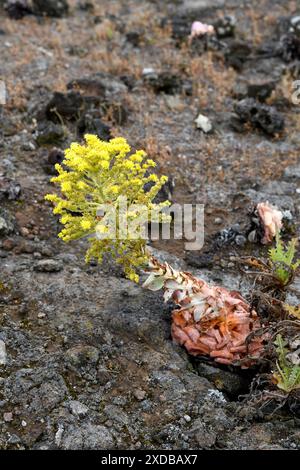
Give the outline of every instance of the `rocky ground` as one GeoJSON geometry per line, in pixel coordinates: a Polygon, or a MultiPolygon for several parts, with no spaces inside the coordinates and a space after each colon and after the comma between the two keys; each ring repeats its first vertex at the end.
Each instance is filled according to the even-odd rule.
{"type": "MultiPolygon", "coordinates": [[[[300,13],[298,1],[253,0],[103,1],[89,1],[49,2],[0,0],[0,77],[7,86],[7,102],[0,112],[0,449],[139,449],[300,449],[299,404],[280,410],[259,406],[246,396],[255,372],[215,366],[209,362],[192,359],[170,339],[170,314],[172,306],[164,305],[161,297],[129,282],[109,261],[102,266],[84,264],[85,241],[65,245],[57,239],[59,225],[43,195],[52,190],[49,180],[55,172],[53,164],[62,160],[62,152],[73,140],[80,140],[85,132],[97,133],[101,138],[122,135],[136,148],[144,148],[159,164],[159,170],[170,177],[169,192],[175,202],[205,203],[205,246],[201,252],[185,252],[183,242],[155,243],[158,256],[203,277],[249,296],[249,281],[241,277],[231,256],[256,253],[263,257],[267,249],[247,240],[248,213],[256,202],[268,200],[289,214],[293,231],[297,232],[300,196],[299,135],[300,107],[291,102],[292,84],[300,75],[300,38],[290,31],[290,19],[300,13]],[[215,24],[219,36],[211,41],[188,41],[191,24],[195,19],[215,24]],[[213,129],[207,133],[197,127],[194,121],[200,112],[210,120],[213,129]],[[225,15],[235,15],[235,30],[230,20],[224,20],[225,15]]],[[[300,303],[295,291],[290,300],[300,303]]]]}

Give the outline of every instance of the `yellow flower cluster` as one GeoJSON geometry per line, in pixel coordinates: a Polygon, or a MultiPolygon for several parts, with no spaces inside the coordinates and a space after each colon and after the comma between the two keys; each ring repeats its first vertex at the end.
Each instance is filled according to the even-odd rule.
{"type": "MultiPolygon", "coordinates": [[[[64,227],[59,234],[60,238],[66,242],[87,236],[90,243],[86,256],[87,261],[96,257],[100,263],[104,254],[108,253],[116,258],[117,262],[123,265],[127,277],[138,283],[139,278],[136,272],[136,268],[146,263],[148,259],[146,252],[146,242],[143,238],[134,239],[118,238],[118,230],[115,239],[97,238],[97,233],[104,233],[108,230],[103,219],[99,214],[98,209],[100,205],[108,204],[117,208],[121,197],[125,196],[129,205],[139,204],[147,207],[149,211],[155,210],[159,211],[164,207],[169,205],[168,201],[158,204],[152,202],[158,192],[168,179],[164,176],[160,177],[150,172],[151,168],[156,166],[154,161],[146,158],[145,152],[140,150],[130,154],[130,147],[124,138],[113,138],[109,142],[101,141],[96,135],[85,135],[86,146],[74,142],[65,152],[65,158],[61,165],[56,165],[58,176],[52,178],[52,182],[59,184],[62,195],[52,194],[46,195],[46,200],[54,202],[53,212],[60,215],[60,220],[64,227]],[[150,186],[149,190],[145,190],[145,185],[150,186]]],[[[134,213],[133,218],[139,215],[134,213]]]]}

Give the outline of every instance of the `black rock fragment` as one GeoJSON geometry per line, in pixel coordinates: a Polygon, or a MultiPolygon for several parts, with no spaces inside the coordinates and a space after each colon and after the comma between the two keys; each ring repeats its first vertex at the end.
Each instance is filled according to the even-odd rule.
{"type": "Polygon", "coordinates": [[[93,13],[95,9],[93,2],[86,0],[79,2],[78,7],[79,10],[91,13],[93,13]]]}
{"type": "Polygon", "coordinates": [[[126,40],[134,47],[139,47],[142,37],[142,36],[141,32],[137,31],[129,31],[126,35],[126,40]]]}
{"type": "Polygon", "coordinates": [[[95,134],[102,140],[108,141],[111,137],[110,127],[106,124],[102,122],[98,115],[99,113],[86,113],[79,120],[77,124],[77,128],[78,136],[82,138],[85,133],[95,134]]]}
{"type": "Polygon", "coordinates": [[[13,200],[15,200],[19,198],[21,193],[21,188],[20,184],[2,175],[0,175],[0,201],[4,199],[13,200]]]}
{"type": "Polygon", "coordinates": [[[68,120],[72,121],[77,120],[79,116],[84,107],[84,101],[79,92],[71,91],[67,93],[54,92],[53,96],[46,106],[45,113],[47,118],[54,122],[58,122],[60,123],[64,120],[68,120]]]}
{"type": "Polygon", "coordinates": [[[230,244],[230,245],[234,244],[238,246],[243,246],[247,242],[246,238],[244,234],[244,228],[242,227],[238,224],[234,224],[232,227],[226,228],[217,233],[215,237],[214,244],[219,248],[223,247],[222,246],[230,244]]]}
{"type": "Polygon", "coordinates": [[[284,118],[275,108],[261,103],[252,98],[247,98],[235,104],[234,108],[236,115],[232,117],[231,123],[234,128],[240,132],[245,124],[251,124],[255,128],[261,130],[268,135],[273,136],[283,131],[284,127],[284,118]],[[238,128],[237,124],[242,124],[242,128],[238,128]]]}
{"type": "Polygon", "coordinates": [[[64,130],[62,126],[54,123],[50,121],[41,121],[38,126],[36,133],[36,141],[38,145],[52,144],[56,144],[62,140],[65,136],[64,130]]]}
{"type": "Polygon", "coordinates": [[[192,38],[190,45],[190,49],[193,55],[197,54],[198,55],[202,55],[204,52],[209,51],[221,51],[226,49],[226,45],[218,39],[216,35],[211,35],[205,34],[201,36],[196,36],[192,38]]]}
{"type": "Polygon", "coordinates": [[[300,60],[300,36],[295,35],[291,33],[288,34],[283,36],[280,40],[280,42],[278,48],[278,52],[279,54],[285,62],[290,62],[296,60],[300,60]]]}
{"type": "Polygon", "coordinates": [[[276,80],[270,80],[266,79],[258,81],[250,82],[238,82],[235,86],[233,90],[233,94],[235,98],[241,100],[248,97],[250,98],[254,98],[262,102],[266,101],[271,95],[276,86],[277,82],[276,80]]]}
{"type": "Polygon", "coordinates": [[[33,13],[38,16],[45,16],[57,18],[61,18],[67,14],[69,10],[69,6],[67,0],[32,0],[33,9],[33,13]]]}
{"type": "Polygon", "coordinates": [[[218,38],[223,38],[232,37],[235,35],[235,31],[236,21],[235,17],[228,15],[225,16],[221,18],[220,18],[216,21],[213,24],[216,34],[218,38]]]}
{"type": "Polygon", "coordinates": [[[64,152],[60,148],[54,147],[49,151],[47,158],[47,159],[43,166],[46,173],[50,175],[57,175],[57,170],[56,172],[55,165],[57,164],[61,164],[64,158],[64,152]]]}
{"type": "Polygon", "coordinates": [[[17,20],[22,19],[24,16],[32,13],[32,10],[30,6],[30,2],[27,1],[29,0],[9,0],[4,3],[4,8],[8,14],[10,18],[17,20]]]}
{"type": "Polygon", "coordinates": [[[134,76],[125,74],[125,75],[120,76],[120,79],[130,91],[133,89],[136,83],[136,80],[134,76]]]}
{"type": "Polygon", "coordinates": [[[81,78],[70,81],[67,85],[67,89],[73,91],[78,92],[86,97],[89,96],[98,97],[104,99],[105,95],[106,88],[102,81],[95,78],[81,78]]]}
{"type": "MultiPolygon", "coordinates": [[[[98,73],[90,77],[81,78],[73,80],[66,85],[70,93],[78,93],[82,101],[82,105],[79,110],[78,118],[80,118],[87,112],[91,112],[96,117],[100,119],[105,116],[111,121],[119,125],[125,124],[128,116],[128,109],[122,97],[129,90],[124,80],[112,76],[108,74],[98,73]]],[[[80,127],[82,127],[82,123],[80,123],[80,127]]]]}
{"type": "MultiPolygon", "coordinates": [[[[191,29],[191,22],[188,18],[180,16],[174,16],[171,21],[172,32],[172,36],[176,41],[180,42],[186,39],[190,33],[191,29]]],[[[167,25],[166,24],[169,22],[165,19],[162,24],[162,27],[167,25]]]]}
{"type": "Polygon", "coordinates": [[[32,14],[38,16],[45,16],[49,17],[60,18],[67,14],[69,10],[69,6],[66,0],[8,0],[4,3],[4,7],[10,17],[10,18],[18,20],[23,18],[26,15],[32,14]]]}
{"type": "Polygon", "coordinates": [[[157,74],[155,73],[145,75],[144,80],[154,91],[156,94],[163,93],[171,95],[176,94],[181,92],[183,85],[183,80],[179,76],[172,73],[165,71],[167,72],[162,72],[157,74]]]}
{"type": "Polygon", "coordinates": [[[292,17],[290,20],[290,32],[300,37],[300,15],[299,15],[292,17]]]}
{"type": "Polygon", "coordinates": [[[300,15],[289,18],[283,18],[279,23],[278,28],[278,32],[280,37],[276,49],[277,54],[286,62],[290,62],[300,60],[300,15]]]}
{"type": "Polygon", "coordinates": [[[242,69],[244,64],[249,58],[251,54],[252,50],[251,45],[244,41],[239,40],[235,40],[228,44],[225,53],[225,60],[228,66],[232,66],[234,68],[238,71],[242,69]]]}

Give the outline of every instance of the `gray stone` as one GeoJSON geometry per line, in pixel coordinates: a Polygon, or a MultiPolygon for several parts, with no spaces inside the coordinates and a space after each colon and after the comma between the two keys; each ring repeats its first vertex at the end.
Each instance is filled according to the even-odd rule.
{"type": "Polygon", "coordinates": [[[46,368],[38,367],[34,369],[21,369],[11,374],[6,381],[4,387],[4,393],[8,400],[12,403],[23,407],[34,413],[48,412],[55,408],[65,397],[67,390],[66,385],[61,375],[60,375],[49,367],[46,368]]]}
{"type": "Polygon", "coordinates": [[[293,166],[289,166],[285,168],[284,173],[284,177],[287,179],[300,179],[300,165],[297,165],[293,166]]]}
{"type": "Polygon", "coordinates": [[[0,366],[6,365],[7,361],[6,345],[5,344],[3,340],[0,340],[0,366]]]}
{"type": "Polygon", "coordinates": [[[3,414],[3,418],[5,422],[11,422],[13,419],[13,414],[12,412],[8,412],[3,414]]]}
{"type": "Polygon", "coordinates": [[[247,238],[242,235],[237,235],[235,238],[235,243],[239,246],[244,246],[247,240],[245,239],[247,238]]]}
{"type": "Polygon", "coordinates": [[[208,8],[220,8],[224,7],[225,3],[225,0],[184,0],[182,7],[181,6],[180,11],[184,12],[188,11],[190,13],[197,13],[208,8]]]}
{"type": "Polygon", "coordinates": [[[146,394],[145,390],[137,389],[133,391],[133,394],[135,398],[139,401],[141,401],[145,398],[146,394]]]}
{"type": "Polygon", "coordinates": [[[113,437],[109,430],[105,426],[89,424],[87,424],[83,424],[80,426],[75,426],[71,425],[65,430],[62,436],[60,447],[65,450],[102,450],[113,449],[115,445],[113,437]]]}
{"type": "Polygon", "coordinates": [[[269,185],[267,189],[265,187],[258,191],[251,188],[246,190],[245,189],[245,194],[254,202],[252,203],[257,203],[263,201],[268,201],[272,204],[277,206],[281,210],[288,210],[293,213],[295,210],[295,205],[292,195],[287,195],[284,191],[287,189],[279,183],[279,188],[277,183],[273,186],[269,185]],[[280,196],[275,192],[275,187],[282,192],[280,196]]]}
{"type": "Polygon", "coordinates": [[[78,345],[67,350],[66,357],[71,364],[78,367],[84,366],[88,364],[96,364],[99,358],[99,350],[93,346],[85,345],[78,345]]]}
{"type": "Polygon", "coordinates": [[[192,423],[192,426],[188,433],[201,449],[205,449],[210,448],[215,444],[217,435],[216,432],[211,429],[203,424],[201,417],[192,423]]]}
{"type": "Polygon", "coordinates": [[[60,142],[64,138],[65,134],[63,127],[59,124],[56,124],[50,121],[46,121],[39,124],[35,138],[36,138],[36,143],[40,146],[48,144],[56,144],[60,142]]]}
{"type": "Polygon", "coordinates": [[[129,421],[128,418],[127,414],[119,407],[114,405],[107,405],[104,410],[105,413],[109,419],[115,423],[118,423],[122,425],[127,425],[129,421]]]}
{"type": "Polygon", "coordinates": [[[63,264],[60,260],[48,259],[44,259],[35,263],[34,268],[35,271],[48,273],[57,272],[61,271],[63,268],[63,264]]]}
{"type": "Polygon", "coordinates": [[[73,415],[80,417],[84,417],[88,412],[89,410],[87,406],[78,401],[74,400],[73,400],[69,402],[69,406],[71,411],[73,415]]]}
{"type": "Polygon", "coordinates": [[[8,235],[13,232],[14,228],[12,224],[9,220],[4,217],[0,216],[0,236],[7,235],[8,235]]]}
{"type": "Polygon", "coordinates": [[[165,395],[168,400],[179,398],[186,390],[185,386],[178,376],[168,371],[163,370],[159,371],[153,371],[152,376],[154,383],[161,387],[164,391],[165,395]]]}

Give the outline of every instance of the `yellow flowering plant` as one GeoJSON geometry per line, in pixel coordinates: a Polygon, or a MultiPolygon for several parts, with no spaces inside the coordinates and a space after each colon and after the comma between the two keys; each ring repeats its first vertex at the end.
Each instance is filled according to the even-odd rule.
{"type": "Polygon", "coordinates": [[[239,293],[230,291],[220,286],[210,286],[203,280],[196,278],[190,273],[175,270],[166,263],[161,263],[149,254],[146,248],[147,238],[143,236],[142,229],[143,223],[170,221],[170,216],[164,213],[163,209],[170,205],[169,201],[154,203],[155,197],[167,180],[165,176],[159,177],[151,171],[156,165],[142,150],[132,152],[125,138],[113,138],[109,142],[101,141],[96,135],[86,135],[84,146],[74,142],[65,152],[65,157],[61,165],[56,165],[57,175],[51,181],[59,185],[61,194],[47,194],[46,199],[54,204],[53,212],[59,215],[63,227],[58,237],[67,242],[86,237],[90,244],[86,254],[86,261],[95,258],[100,262],[107,253],[123,266],[126,275],[131,281],[139,282],[138,267],[147,267],[150,274],[142,286],[153,291],[164,290],[164,300],[172,299],[177,306],[172,315],[172,336],[175,342],[184,346],[191,355],[208,355],[218,363],[240,366],[246,368],[252,366],[264,353],[264,341],[267,336],[262,331],[262,325],[258,315],[239,293]],[[113,216],[123,208],[126,199],[126,232],[119,217],[115,217],[113,225],[107,215],[113,209],[113,216]],[[128,230],[128,222],[140,222],[134,228],[138,227],[135,238],[128,230]],[[112,225],[114,229],[113,236],[109,233],[112,225]]]}
{"type": "Polygon", "coordinates": [[[108,142],[102,141],[95,135],[85,135],[86,146],[74,142],[65,152],[65,157],[62,163],[54,166],[59,174],[50,180],[60,186],[61,196],[54,194],[47,194],[45,199],[54,203],[54,214],[60,215],[60,222],[65,226],[59,234],[60,238],[66,242],[88,236],[90,246],[86,254],[87,261],[94,257],[101,263],[104,254],[108,253],[115,258],[117,262],[123,265],[126,276],[137,283],[139,279],[136,269],[148,262],[149,257],[146,251],[146,240],[140,236],[133,239],[120,236],[120,228],[117,224],[115,237],[105,237],[105,233],[108,232],[107,221],[103,214],[98,210],[102,206],[111,207],[118,210],[122,200],[125,196],[128,205],[142,206],[148,210],[142,214],[137,210],[128,211],[128,217],[132,219],[143,216],[146,224],[150,213],[158,213],[171,203],[167,201],[157,204],[152,201],[167,180],[166,176],[159,177],[150,170],[156,166],[154,161],[147,158],[146,153],[141,150],[131,153],[131,149],[127,142],[124,138],[114,138],[108,142]]]}

